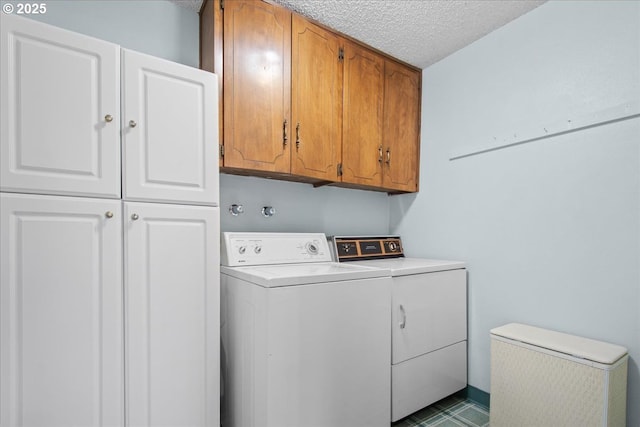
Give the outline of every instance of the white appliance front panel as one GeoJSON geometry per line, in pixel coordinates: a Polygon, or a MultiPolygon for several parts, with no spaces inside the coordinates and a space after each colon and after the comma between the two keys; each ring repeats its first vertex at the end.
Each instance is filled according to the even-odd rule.
{"type": "Polygon", "coordinates": [[[395,364],[467,339],[467,304],[466,269],[453,270],[406,276],[393,277],[392,330],[393,352],[392,359],[395,364]]]}
{"type": "Polygon", "coordinates": [[[0,98],[0,187],[3,191],[94,196],[120,198],[120,133],[119,122],[120,100],[120,65],[119,46],[27,19],[1,13],[0,98]]]}
{"type": "Polygon", "coordinates": [[[409,415],[445,397],[465,388],[467,384],[467,342],[463,341],[444,348],[403,362],[392,366],[392,421],[396,421],[409,415]]]}
{"type": "Polygon", "coordinates": [[[222,320],[224,403],[224,426],[229,427],[315,427],[319,426],[388,427],[390,418],[390,293],[391,281],[390,277],[267,289],[233,277],[222,275],[222,320]]]}
{"type": "Polygon", "coordinates": [[[390,277],[390,272],[385,270],[331,262],[323,263],[291,264],[242,267],[221,267],[222,273],[254,283],[264,287],[277,287],[341,281],[367,278],[390,277]]]}

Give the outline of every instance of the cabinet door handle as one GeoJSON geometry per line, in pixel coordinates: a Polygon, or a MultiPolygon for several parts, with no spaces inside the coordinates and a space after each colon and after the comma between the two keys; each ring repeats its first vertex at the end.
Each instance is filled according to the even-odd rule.
{"type": "Polygon", "coordinates": [[[399,324],[400,328],[403,329],[406,327],[406,313],[404,308],[403,305],[400,305],[399,308],[401,313],[402,319],[399,324]]]}
{"type": "Polygon", "coordinates": [[[106,114],[104,118],[107,123],[109,123],[113,121],[113,116],[110,114],[106,114]]]}
{"type": "Polygon", "coordinates": [[[296,149],[299,149],[300,145],[300,123],[297,123],[296,130],[296,149]]]}
{"type": "Polygon", "coordinates": [[[383,148],[381,144],[378,148],[378,159],[379,163],[382,163],[383,159],[383,148]]]}
{"type": "Polygon", "coordinates": [[[109,218],[113,218],[114,215],[112,211],[108,211],[105,213],[105,217],[111,219],[109,218]]]}
{"type": "Polygon", "coordinates": [[[131,219],[134,220],[134,221],[139,219],[139,215],[135,213],[131,215],[131,219]]]}
{"type": "Polygon", "coordinates": [[[130,120],[129,122],[129,126],[132,128],[134,128],[138,125],[137,124],[134,120],[130,120]]]}
{"type": "Polygon", "coordinates": [[[387,165],[391,166],[390,165],[391,159],[390,149],[388,148],[386,151],[386,157],[387,155],[386,161],[387,165]]]}
{"type": "Polygon", "coordinates": [[[285,119],[283,123],[283,145],[286,146],[288,142],[287,127],[288,121],[285,119]]]}

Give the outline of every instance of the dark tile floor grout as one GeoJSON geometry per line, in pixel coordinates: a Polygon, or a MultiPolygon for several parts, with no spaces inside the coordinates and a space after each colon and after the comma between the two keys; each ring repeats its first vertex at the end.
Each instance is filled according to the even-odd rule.
{"type": "Polygon", "coordinates": [[[393,427],[456,427],[460,426],[465,427],[489,427],[489,410],[484,406],[476,402],[454,395],[437,402],[391,425],[393,427]]]}

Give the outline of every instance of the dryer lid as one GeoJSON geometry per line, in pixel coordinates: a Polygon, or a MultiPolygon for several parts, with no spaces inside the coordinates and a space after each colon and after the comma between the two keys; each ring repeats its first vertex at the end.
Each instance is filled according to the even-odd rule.
{"type": "Polygon", "coordinates": [[[363,266],[387,269],[391,271],[391,275],[395,277],[400,276],[416,274],[428,273],[458,269],[462,269],[466,267],[466,263],[461,261],[411,258],[402,257],[404,258],[384,259],[377,259],[362,261],[357,261],[354,263],[349,263],[363,266]]]}

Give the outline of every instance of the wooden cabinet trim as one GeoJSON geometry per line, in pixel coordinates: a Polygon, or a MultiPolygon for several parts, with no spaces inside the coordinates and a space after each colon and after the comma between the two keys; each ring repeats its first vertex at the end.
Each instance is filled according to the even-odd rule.
{"type": "MultiPolygon", "coordinates": [[[[224,139],[224,128],[223,123],[224,111],[223,58],[223,37],[222,26],[223,18],[219,0],[205,0],[199,13],[200,33],[199,37],[200,45],[199,53],[200,61],[200,68],[218,75],[218,92],[219,90],[218,105],[219,114],[218,121],[218,144],[222,148],[224,139]]],[[[219,167],[223,167],[222,149],[220,149],[218,159],[219,167]]]]}

